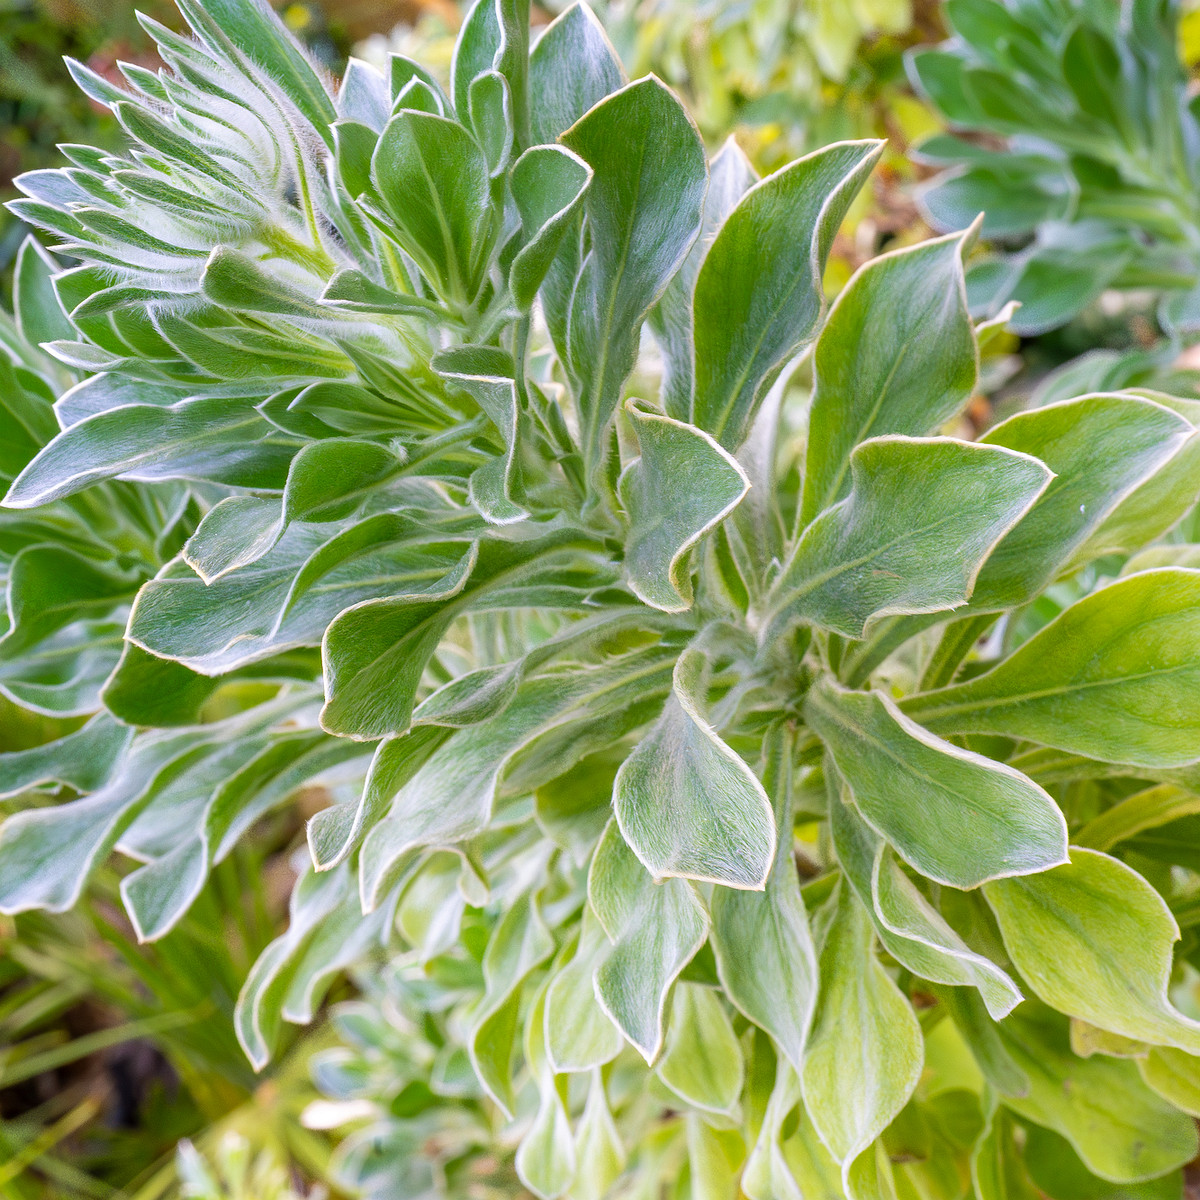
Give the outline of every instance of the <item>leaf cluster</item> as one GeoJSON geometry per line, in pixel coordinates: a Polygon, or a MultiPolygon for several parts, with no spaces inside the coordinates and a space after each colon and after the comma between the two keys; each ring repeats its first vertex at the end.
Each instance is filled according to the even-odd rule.
{"type": "Polygon", "coordinates": [[[947,0],[945,12],[953,37],[939,48],[911,50],[908,66],[915,85],[947,119],[953,131],[928,138],[915,149],[915,158],[940,170],[919,196],[933,226],[954,230],[984,211],[983,234],[999,243],[1000,252],[974,266],[969,277],[973,305],[995,312],[1011,300],[1021,304],[1012,325],[1021,334],[1038,334],[1067,323],[1108,289],[1147,289],[1160,296],[1159,321],[1167,332],[1194,332],[1197,318],[1198,171],[1197,110],[1178,48],[1178,5],[1144,0],[1123,5],[1053,0],[947,0]]]}
{"type": "Polygon", "coordinates": [[[373,1013],[342,1018],[357,1049],[317,1068],[331,1096],[382,1119],[344,1152],[344,1171],[366,1190],[453,1189],[459,1169],[496,1167],[544,1198],[692,1188],[693,1195],[992,1195],[1147,1183],[1171,1194],[1194,1153],[1199,1026],[1179,1000],[1197,945],[1175,946],[1195,904],[1200,602],[1196,547],[1164,542],[1200,494],[1200,405],[1159,392],[1088,393],[1014,415],[974,442],[948,435],[977,388],[980,348],[998,328],[971,320],[964,266],[974,230],[886,254],[861,268],[830,308],[821,281],[834,234],[881,150],[876,142],[836,142],[761,179],[732,141],[710,159],[682,103],[655,77],[630,82],[590,10],[574,5],[531,42],[526,4],[478,0],[458,36],[450,88],[400,54],[383,74],[354,61],[335,90],[265,7],[248,0],[181,0],[192,39],[148,22],[167,67],[129,73],[127,92],[74,65],[84,91],[111,107],[131,139],[124,156],[68,147],[71,167],[23,176],[19,215],[46,230],[65,268],[31,242],[22,255],[9,372],[4,539],[9,626],[0,641],[0,687],[14,702],[62,721],[60,738],[0,757],[0,792],[14,799],[0,834],[0,910],[69,910],[114,851],[130,861],[120,896],[141,940],[166,937],[261,817],[302,795],[315,809],[285,931],[250,968],[233,1020],[253,1065],[269,1061],[285,1024],[312,1021],[337,975],[381,947],[394,956],[394,1040],[373,1013]],[[799,357],[811,361],[810,394],[790,384],[799,357]]]}

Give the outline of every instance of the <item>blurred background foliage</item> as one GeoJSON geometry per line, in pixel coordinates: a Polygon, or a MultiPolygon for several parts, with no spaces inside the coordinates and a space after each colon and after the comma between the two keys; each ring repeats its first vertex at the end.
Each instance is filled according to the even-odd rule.
{"type": "MultiPolygon", "coordinates": [[[[424,1065],[408,1062],[403,1030],[421,1016],[412,986],[395,967],[366,971],[334,988],[330,1020],[305,1032],[264,1076],[254,1076],[232,1033],[231,1010],[250,963],[283,926],[305,809],[300,804],[271,818],[214,875],[205,894],[178,929],[152,946],[139,946],[115,899],[118,877],[106,878],[76,913],[0,918],[0,1199],[95,1197],[129,1200],[314,1200],[351,1195],[349,1179],[375,1178],[380,1196],[401,1194],[412,1182],[389,1173],[387,1150],[408,1138],[406,1109],[424,1065]]],[[[952,129],[964,142],[997,151],[995,132],[956,125],[910,83],[906,53],[943,44],[954,28],[939,0],[598,0],[595,6],[632,77],[654,70],[683,95],[711,147],[734,135],[764,173],[830,140],[886,136],[889,151],[839,234],[826,280],[832,294],[870,257],[931,234],[917,197],[944,164],[909,157],[914,145],[952,129]]],[[[157,66],[130,0],[0,0],[0,201],[12,198],[15,175],[59,162],[57,143],[116,144],[119,132],[112,117],[76,90],[60,60],[68,54],[119,84],[119,61],[157,66]]],[[[1054,329],[1023,337],[997,326],[984,340],[983,387],[968,415],[977,430],[1007,411],[1093,388],[1153,385],[1196,396],[1200,364],[1195,335],[1162,329],[1153,294],[1108,290],[1054,329]]],[[[462,10],[455,0],[281,0],[283,19],[334,75],[353,54],[381,64],[392,51],[407,54],[446,76],[462,10]]],[[[33,746],[69,731],[70,724],[23,713],[0,699],[0,751],[33,746]]],[[[1185,89],[1194,98],[1200,61],[1200,0],[1186,0],[1175,32],[1185,89]]],[[[514,1196],[511,1157],[500,1156],[463,1181],[463,1196],[514,1196]]],[[[467,1101],[456,1145],[438,1148],[440,1172],[491,1134],[467,1101]]],[[[0,212],[0,279],[5,289],[25,228],[0,212]]],[[[170,0],[137,0],[150,16],[178,28],[170,0]]],[[[545,0],[534,12],[546,22],[565,4],[545,0]]],[[[979,247],[978,260],[1014,246],[979,247]]]]}

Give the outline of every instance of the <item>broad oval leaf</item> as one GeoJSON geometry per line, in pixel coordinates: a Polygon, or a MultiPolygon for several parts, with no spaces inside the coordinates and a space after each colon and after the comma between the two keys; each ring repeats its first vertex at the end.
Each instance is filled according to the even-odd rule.
{"type": "Polygon", "coordinates": [[[675,669],[673,691],[656,725],[621,766],[614,783],[613,810],[622,835],[656,882],[673,876],[718,883],[737,888],[763,889],[775,855],[775,827],[770,802],[760,782],[743,760],[722,741],[701,713],[706,664],[702,653],[690,651],[681,656],[675,669]]]}
{"type": "Polygon", "coordinates": [[[1065,819],[1047,792],[1012,768],[939,739],[904,715],[889,698],[879,692],[849,692],[823,680],[809,692],[805,705],[805,718],[826,744],[862,817],[925,877],[959,888],[974,888],[988,880],[1046,870],[1066,860],[1067,834],[1065,819]],[[961,836],[948,840],[946,829],[957,829],[961,836]]]}
{"type": "Polygon", "coordinates": [[[969,599],[977,576],[995,544],[1027,513],[1052,478],[1050,471],[1034,457],[948,439],[912,439],[889,435],[861,443],[850,455],[851,487],[848,495],[809,525],[788,560],[769,600],[772,609],[761,638],[772,641],[785,621],[798,616],[851,638],[861,638],[872,617],[952,610],[969,599]],[[919,490],[911,485],[916,477],[923,481],[919,490]]]}
{"type": "Polygon", "coordinates": [[[442,296],[461,301],[470,301],[478,292],[496,231],[490,200],[488,163],[481,148],[461,124],[442,116],[406,109],[394,115],[381,134],[372,159],[371,178],[402,241],[442,296]]]}
{"type": "Polygon", "coordinates": [[[682,611],[691,606],[693,594],[689,560],[690,550],[737,506],[750,487],[744,471],[734,458],[703,431],[669,417],[639,408],[631,399],[625,409],[637,437],[640,454],[622,473],[617,491],[630,523],[624,557],[632,591],[645,603],[668,612],[682,611]],[[689,480],[688,487],[680,487],[680,480],[689,480]]]}
{"type": "Polygon", "coordinates": [[[1171,1002],[1167,992],[1172,963],[1172,946],[1180,931],[1160,895],[1130,867],[1100,852],[1073,847],[1070,862],[1040,874],[987,884],[985,892],[1015,965],[1036,995],[1058,1010],[1126,1037],[1200,1054],[1200,1023],[1181,1014],[1171,1002]]]}
{"type": "Polygon", "coordinates": [[[1027,602],[1035,596],[1138,487],[1161,471],[1183,450],[1194,433],[1188,422],[1162,405],[1131,395],[1092,395],[1019,413],[991,429],[981,441],[1037,456],[1056,476],[1028,514],[994,551],[978,580],[971,608],[990,612],[1027,602]],[[1097,461],[1108,464],[1103,472],[1094,469],[1097,461]]]}
{"type": "Polygon", "coordinates": [[[1194,1122],[1172,1108],[1143,1083],[1133,1062],[1098,1055],[1083,1059],[1071,1053],[1066,1019],[1038,1005],[1025,1005],[998,1026],[1005,1050],[1029,1083],[1026,1096],[1002,1095],[1001,1102],[1021,1117],[1053,1130],[1067,1140],[1091,1174],[1122,1185],[1152,1179],[1189,1161],[1199,1145],[1194,1122]]]}

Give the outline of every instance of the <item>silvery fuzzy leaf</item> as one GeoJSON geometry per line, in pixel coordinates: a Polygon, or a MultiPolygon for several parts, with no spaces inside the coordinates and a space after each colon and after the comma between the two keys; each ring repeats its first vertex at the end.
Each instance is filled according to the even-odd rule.
{"type": "Polygon", "coordinates": [[[682,611],[691,605],[693,593],[690,571],[691,550],[733,510],[749,490],[749,482],[737,461],[701,429],[637,406],[631,399],[624,410],[637,439],[639,454],[624,470],[618,482],[618,496],[630,522],[624,555],[631,589],[645,603],[668,612],[682,611]],[[691,481],[690,488],[679,488],[681,478],[691,481]]]}
{"type": "Polygon", "coordinates": [[[585,461],[595,470],[620,399],[620,389],[633,367],[641,323],[679,266],[699,231],[708,168],[695,126],[673,95],[658,81],[651,77],[628,85],[599,102],[562,136],[562,143],[587,163],[594,173],[583,204],[592,247],[581,265],[571,302],[568,329],[568,365],[576,393],[585,461]]]}
{"type": "Polygon", "coordinates": [[[810,338],[823,309],[822,273],[834,236],[852,200],[882,150],[879,142],[839,142],[788,165],[749,188],[723,222],[697,274],[693,299],[695,371],[690,419],[728,449],[737,450],[750,430],[765,381],[810,338]]]}
{"type": "Polygon", "coordinates": [[[885,842],[877,836],[846,797],[843,783],[832,763],[826,763],[826,778],[829,786],[830,828],[843,872],[872,918],[882,946],[918,977],[958,987],[976,986],[994,1021],[1006,1016],[1023,998],[1014,981],[998,966],[970,948],[898,867],[885,842]]]}
{"type": "Polygon", "coordinates": [[[649,1064],[655,1063],[664,1046],[666,1005],[671,988],[679,974],[703,944],[708,930],[708,918],[689,881],[672,878],[656,885],[623,840],[614,819],[609,825],[592,860],[588,884],[589,902],[614,947],[595,970],[595,994],[603,1009],[649,1064]]]}
{"type": "Polygon", "coordinates": [[[956,609],[968,600],[992,550],[1032,507],[1053,478],[1049,469],[1036,458],[945,438],[912,439],[892,435],[861,442],[850,454],[851,484],[846,498],[821,513],[807,528],[784,565],[771,597],[763,641],[773,640],[784,621],[798,616],[851,638],[861,638],[874,618],[956,609]],[[919,493],[909,485],[917,470],[925,477],[919,493]]]}
{"type": "Polygon", "coordinates": [[[613,812],[622,836],[656,883],[674,877],[717,883],[736,888],[762,890],[775,857],[776,833],[770,802],[760,782],[743,760],[722,741],[703,714],[707,666],[702,652],[688,649],[680,658],[674,672],[673,690],[658,721],[618,771],[613,788],[613,812]]]}
{"type": "Polygon", "coordinates": [[[868,915],[846,883],[837,886],[832,919],[819,958],[821,991],[801,1075],[804,1103],[825,1146],[841,1164],[845,1187],[853,1165],[901,1110],[915,1088],[923,1066],[924,1050],[920,1027],[908,1003],[874,956],[872,931],[868,915]]]}
{"type": "MultiPolygon", "coordinates": [[[[483,960],[486,991],[479,1007],[472,1015],[468,1047],[476,1074],[487,1092],[506,1113],[513,1112],[512,1065],[517,1030],[521,984],[530,972],[553,953],[554,941],[542,918],[536,902],[525,895],[506,911],[492,932],[483,960]]],[[[542,1037],[539,1029],[534,1036],[542,1037]]]]}
{"type": "Polygon", "coordinates": [[[924,876],[958,888],[971,889],[990,879],[1044,871],[1066,861],[1067,833],[1065,819],[1050,795],[1012,768],[941,740],[908,718],[881,692],[849,692],[823,679],[807,696],[805,717],[825,742],[862,817],[924,876]],[[947,840],[943,831],[952,825],[965,833],[961,839],[947,840]]]}
{"type": "Polygon", "coordinates": [[[122,759],[132,739],[133,730],[102,712],[77,731],[51,742],[30,749],[0,754],[0,797],[12,796],[31,788],[51,783],[66,785],[82,792],[92,792],[103,786],[122,759]]]}
{"type": "Polygon", "coordinates": [[[817,968],[816,953],[793,859],[793,790],[792,739],[775,729],[764,738],[763,786],[772,801],[776,831],[776,853],[762,893],[723,888],[715,888],[710,902],[712,922],[711,940],[721,983],[731,1002],[759,1027],[770,1033],[785,1061],[799,1071],[817,997],[817,968]]]}

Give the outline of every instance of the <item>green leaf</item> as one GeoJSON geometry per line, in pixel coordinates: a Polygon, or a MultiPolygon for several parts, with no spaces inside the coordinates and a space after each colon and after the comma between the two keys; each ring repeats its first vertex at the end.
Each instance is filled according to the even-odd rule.
{"type": "Polygon", "coordinates": [[[1200,632],[1200,571],[1165,568],[1129,576],[1098,590],[1068,608],[992,670],[972,680],[911,698],[903,710],[937,733],[987,732],[1027,739],[1094,758],[1150,767],[1178,767],[1200,758],[1200,672],[1195,649],[1200,632]]]}
{"type": "Polygon", "coordinates": [[[471,301],[479,291],[496,231],[490,200],[489,166],[481,148],[463,127],[449,118],[403,109],[387,123],[372,158],[371,178],[405,250],[412,255],[441,296],[461,302],[471,301]]]}
{"type": "Polygon", "coordinates": [[[744,1067],[741,1050],[728,1016],[715,992],[701,985],[681,981],[674,989],[665,1048],[656,1073],[669,1089],[690,1105],[712,1112],[727,1113],[734,1109],[742,1090],[744,1067]]]}
{"type": "Polygon", "coordinates": [[[104,712],[94,717],[82,728],[61,738],[30,749],[0,754],[0,799],[49,783],[63,784],[82,792],[96,791],[105,784],[130,745],[133,731],[104,712]]]}
{"type": "Polygon", "coordinates": [[[117,476],[140,481],[201,477],[211,481],[250,487],[281,487],[292,447],[258,442],[271,428],[245,400],[215,397],[185,400],[166,406],[132,405],[97,414],[72,425],[51,441],[16,478],[3,502],[9,508],[32,508],[72,494],[99,481],[117,476]]]}
{"type": "Polygon", "coordinates": [[[653,76],[627,86],[604,99],[561,136],[562,143],[591,166],[593,178],[583,204],[592,247],[584,258],[571,300],[568,333],[568,366],[577,398],[583,454],[591,470],[597,468],[606,443],[608,428],[620,401],[622,385],[634,366],[641,323],[685,257],[699,229],[707,172],[702,143],[693,122],[673,94],[653,76]]]}
{"type": "Polygon", "coordinates": [[[529,512],[516,501],[523,491],[518,441],[521,417],[513,364],[503,352],[487,347],[461,346],[437,353],[430,363],[441,376],[468,392],[495,426],[505,447],[505,455],[477,469],[469,479],[469,497],[483,517],[492,524],[507,524],[525,519],[529,512]]]}
{"type": "Polygon", "coordinates": [[[13,307],[18,330],[26,342],[33,346],[61,339],[72,339],[77,333],[64,311],[50,279],[61,268],[33,237],[29,235],[22,243],[17,253],[13,281],[13,307]]]}
{"type": "Polygon", "coordinates": [[[526,1021],[525,1052],[527,1066],[537,1085],[539,1100],[534,1118],[517,1150],[514,1164],[521,1182],[542,1200],[552,1200],[565,1192],[576,1173],[576,1150],[566,1106],[566,1088],[561,1088],[547,1062],[544,1038],[544,1015],[545,991],[544,987],[539,993],[526,1021]]]}
{"type": "Polygon", "coordinates": [[[555,976],[548,987],[545,1003],[545,1036],[548,1059],[555,1074],[593,1070],[615,1058],[622,1046],[622,1038],[616,1027],[597,1002],[593,982],[596,969],[609,949],[609,942],[591,908],[585,907],[578,944],[570,961],[555,976]]]}
{"type": "Polygon", "coordinates": [[[1154,1178],[1191,1160],[1199,1146],[1194,1122],[1172,1108],[1142,1083],[1133,1062],[1097,1055],[1086,1059],[1075,1056],[1070,1049],[1066,1020],[1043,1008],[1029,1005],[1006,1019],[1000,1028],[1006,1050],[1031,1083],[1026,1097],[1002,1096],[1002,1103],[1021,1117],[1053,1130],[1068,1141],[1090,1173],[1112,1182],[1131,1183],[1154,1178]]]}
{"type": "Polygon", "coordinates": [[[710,162],[710,180],[705,199],[700,233],[680,268],[672,278],[649,319],[664,358],[662,387],[663,407],[668,415],[684,422],[691,421],[695,347],[693,309],[696,280],[714,238],[725,220],[744,194],[758,179],[755,168],[731,135],[710,162]]]}
{"type": "Polygon", "coordinates": [[[465,124],[469,117],[469,91],[472,83],[481,75],[493,68],[502,38],[497,0],[476,0],[466,15],[456,40],[451,68],[451,91],[458,116],[465,124]]]}
{"type": "Polygon", "coordinates": [[[237,494],[221,500],[206,514],[183,548],[183,558],[207,585],[229,573],[259,560],[276,545],[282,532],[281,507],[278,500],[237,494]]]}
{"type": "Polygon", "coordinates": [[[1183,817],[1200,814],[1200,797],[1171,783],[1163,783],[1129,795],[1087,823],[1072,835],[1072,845],[1106,852],[1120,843],[1149,829],[1157,828],[1183,817]]]}
{"type": "Polygon", "coordinates": [[[837,1164],[821,1141],[804,1106],[798,1104],[801,1094],[800,1079],[784,1061],[777,1064],[774,1084],[758,1136],[744,1167],[741,1186],[749,1200],[801,1200],[814,1195],[837,1196],[841,1194],[841,1173],[837,1164]],[[791,1113],[798,1115],[794,1130],[788,1135],[791,1113]]]}
{"type": "Polygon", "coordinates": [[[0,478],[11,482],[47,442],[57,435],[59,428],[53,405],[53,394],[31,373],[15,367],[4,357],[0,357],[0,445],[0,478]]]}
{"type": "Polygon", "coordinates": [[[179,7],[200,38],[219,55],[228,53],[236,60],[243,55],[262,69],[296,106],[319,135],[327,138],[327,127],[336,117],[333,102],[316,67],[269,6],[256,0],[183,0],[179,7]]]}
{"type": "Polygon", "coordinates": [[[405,730],[409,724],[416,690],[426,663],[454,618],[469,607],[581,607],[587,592],[608,582],[605,572],[592,573],[588,541],[568,529],[544,539],[516,542],[484,541],[466,552],[454,566],[443,565],[441,579],[405,593],[396,588],[390,596],[362,602],[342,612],[327,628],[323,645],[326,685],[326,701],[321,720],[329,731],[366,740],[405,730]]]}
{"type": "Polygon", "coordinates": [[[299,290],[287,284],[247,255],[229,246],[216,246],[208,257],[200,281],[203,294],[214,303],[231,310],[313,318],[321,314],[319,303],[299,290]]]}
{"type": "Polygon", "coordinates": [[[588,879],[589,902],[613,944],[612,951],[595,971],[595,994],[603,1009],[646,1061],[652,1065],[663,1049],[665,1004],[675,979],[704,943],[708,927],[707,917],[691,885],[683,879],[668,879],[657,885],[637,860],[612,820],[593,858],[588,879]]]}
{"type": "Polygon", "coordinates": [[[1130,867],[1097,851],[1075,848],[1068,863],[1037,875],[990,883],[984,889],[1013,962],[1034,993],[1057,1010],[1126,1037],[1200,1054],[1200,1024],[1176,1010],[1168,995],[1173,945],[1180,932],[1166,904],[1154,889],[1130,867]]]}
{"type": "Polygon", "coordinates": [[[820,994],[801,1074],[805,1106],[824,1144],[843,1167],[843,1186],[855,1159],[875,1141],[908,1101],[921,1074],[924,1058],[922,1032],[910,1005],[874,956],[872,927],[866,912],[847,885],[838,885],[832,918],[819,956],[820,994]]]}
{"type": "Polygon", "coordinates": [[[721,983],[728,997],[744,1015],[770,1034],[784,1056],[798,1072],[802,1066],[804,1047],[817,997],[817,969],[816,954],[792,855],[793,796],[790,740],[777,731],[764,740],[764,788],[773,802],[776,832],[776,854],[762,894],[726,888],[715,888],[710,903],[712,926],[711,940],[721,983]]]}
{"type": "Polygon", "coordinates": [[[617,491],[630,523],[624,555],[631,588],[641,601],[668,612],[684,611],[692,604],[693,592],[690,574],[690,553],[704,535],[718,525],[737,506],[749,488],[749,481],[737,461],[704,431],[637,406],[631,399],[624,407],[636,436],[640,454],[622,472],[617,491]],[[692,483],[686,490],[678,486],[680,478],[692,483]]]}
{"type": "Polygon", "coordinates": [[[608,1104],[600,1071],[593,1071],[586,1101],[576,1132],[577,1174],[572,1189],[573,1200],[604,1200],[624,1169],[628,1158],[608,1104]]]}
{"type": "Polygon", "coordinates": [[[535,146],[525,151],[513,166],[510,178],[511,190],[522,222],[522,245],[510,267],[509,282],[514,299],[522,309],[529,310],[565,237],[574,227],[593,173],[578,156],[560,146],[535,146]]]}
{"type": "Polygon", "coordinates": [[[830,830],[842,870],[875,923],[877,933],[885,951],[920,978],[954,986],[977,988],[994,1020],[1006,1016],[1024,997],[1003,969],[970,948],[939,912],[899,868],[885,842],[879,839],[841,792],[844,786],[833,765],[826,763],[826,776],[830,792],[830,830]]]}
{"type": "Polygon", "coordinates": [[[691,1188],[690,1193],[694,1200],[735,1200],[738,1192],[739,1167],[744,1151],[742,1140],[735,1130],[718,1129],[696,1113],[689,1113],[686,1119],[686,1141],[691,1188]]]}
{"type": "Polygon", "coordinates": [[[490,174],[494,178],[503,173],[509,165],[513,149],[513,123],[512,100],[507,81],[498,71],[488,71],[476,77],[469,90],[469,123],[486,157],[490,174]]]}
{"type": "Polygon", "coordinates": [[[337,101],[338,117],[362,123],[378,132],[382,130],[389,114],[390,101],[388,91],[388,81],[376,67],[362,59],[351,57],[348,61],[338,90],[337,101]]]}
{"type": "Polygon", "coordinates": [[[762,641],[773,641],[784,622],[799,617],[852,638],[861,638],[872,618],[950,610],[965,603],[992,548],[1027,513],[1052,478],[1046,467],[1035,458],[950,439],[920,439],[893,436],[874,438],[855,447],[850,457],[851,487],[847,497],[824,512],[804,531],[774,587],[762,641]],[[924,482],[919,490],[910,485],[918,476],[924,482]]]}
{"type": "Polygon", "coordinates": [[[324,871],[338,865],[361,843],[363,835],[381,819],[396,794],[428,760],[450,734],[448,730],[433,726],[426,726],[381,742],[374,755],[359,801],[333,805],[318,812],[309,821],[306,832],[311,856],[315,870],[324,871]]]}
{"type": "MultiPolygon", "coordinates": [[[[578,635],[568,627],[562,637],[545,644],[544,672],[529,676],[509,705],[494,717],[459,730],[412,774],[404,761],[402,744],[393,744],[399,785],[390,789],[387,784],[392,774],[381,759],[371,774],[369,804],[378,821],[365,840],[361,855],[361,888],[365,907],[373,908],[384,893],[394,867],[419,847],[452,845],[485,829],[491,816],[499,782],[515,756],[545,732],[561,729],[572,735],[573,753],[581,757],[591,748],[572,727],[571,718],[594,714],[599,719],[621,712],[649,697],[652,706],[669,680],[670,660],[658,646],[571,675],[554,669],[553,657],[563,653],[580,654],[586,663],[594,653],[594,641],[603,639],[608,627],[602,622],[578,635]]],[[[567,755],[567,766],[576,759],[567,755]]]]}
{"type": "Polygon", "coordinates": [[[1081,398],[1018,414],[990,430],[981,441],[1033,455],[1043,461],[1056,476],[1029,513],[996,548],[979,576],[971,606],[975,611],[995,611],[1032,601],[1124,501],[1169,464],[1188,444],[1193,433],[1187,422],[1165,408],[1135,397],[1098,395],[1081,398]],[[1094,469],[1097,462],[1108,464],[1103,472],[1094,469]]]}
{"type": "Polygon", "coordinates": [[[1143,1079],[1146,1084],[1175,1107],[1193,1117],[1200,1117],[1200,1058],[1173,1047],[1154,1047],[1143,1057],[1139,1057],[1137,1063],[1143,1079]]]}
{"type": "Polygon", "coordinates": [[[977,357],[974,334],[967,308],[962,261],[970,234],[947,237],[880,256],[863,267],[840,294],[819,337],[814,358],[814,396],[811,408],[801,516],[805,524],[848,491],[851,453],[859,441],[886,434],[921,436],[938,429],[966,403],[976,383],[977,357]]]}
{"type": "Polygon", "coordinates": [[[763,889],[775,855],[775,829],[769,797],[746,763],[720,739],[701,714],[706,688],[707,661],[699,651],[687,651],[675,667],[673,692],[656,725],[620,767],[613,788],[613,811],[623,837],[657,883],[668,877],[688,878],[738,888],[763,889]]]}
{"type": "Polygon", "coordinates": [[[850,789],[852,799],[864,819],[894,847],[899,855],[926,877],[959,888],[973,888],[990,879],[1041,871],[1066,860],[1066,824],[1056,804],[1044,790],[1010,767],[938,739],[905,715],[881,692],[848,692],[824,679],[809,692],[805,705],[805,719],[824,742],[850,789]],[[962,836],[946,839],[947,828],[956,828],[962,836]]]}
{"type": "Polygon", "coordinates": [[[531,92],[536,99],[531,111],[532,139],[537,144],[552,144],[598,102],[624,85],[625,77],[619,58],[601,24],[586,3],[576,2],[569,6],[546,27],[532,50],[529,63],[531,92]]]}
{"type": "Polygon", "coordinates": [[[1009,1113],[994,1104],[982,1134],[971,1150],[971,1177],[978,1200],[1038,1200],[1039,1194],[1022,1161],[1015,1137],[1016,1126],[1009,1113]]]}
{"type": "Polygon", "coordinates": [[[175,658],[193,670],[209,675],[224,674],[298,646],[317,646],[331,620],[350,607],[383,596],[415,598],[440,589],[443,578],[460,564],[471,543],[463,539],[433,541],[415,536],[413,521],[395,514],[380,514],[337,532],[318,523],[294,522],[268,555],[207,584],[181,561],[172,562],[140,590],[129,619],[128,638],[159,656],[175,658]]]}
{"type": "MultiPolygon", "coordinates": [[[[1192,436],[1183,440],[1174,455],[1119,503],[1073,555],[1071,564],[1082,564],[1111,553],[1135,551],[1166,533],[1192,508],[1200,494],[1200,434],[1193,432],[1192,436]]],[[[1200,409],[1186,401],[1155,392],[1141,391],[1140,397],[1173,410],[1195,426],[1200,409]]]]}
{"type": "Polygon", "coordinates": [[[132,581],[102,569],[102,564],[65,547],[50,545],[34,545],[22,549],[14,557],[8,570],[7,605],[8,629],[0,639],[0,661],[19,661],[58,630],[79,621],[101,617],[128,598],[133,589],[132,581]]]}
{"type": "Polygon", "coordinates": [[[521,985],[530,972],[553,953],[554,941],[543,920],[537,904],[525,893],[503,915],[491,935],[482,963],[486,989],[479,1007],[472,1016],[468,1047],[475,1072],[486,1091],[506,1113],[511,1114],[514,1106],[511,1063],[515,1047],[521,985]]]}
{"type": "Polygon", "coordinates": [[[850,204],[882,150],[881,142],[838,142],[786,166],[750,188],[721,225],[697,275],[694,294],[695,373],[690,420],[730,450],[737,449],[749,432],[764,384],[812,335],[823,308],[823,271],[833,238],[850,204]]]}
{"type": "Polygon", "coordinates": [[[391,450],[380,445],[347,439],[328,439],[303,447],[292,460],[284,490],[282,520],[285,525],[293,521],[328,522],[344,519],[380,492],[383,484],[400,471],[402,463],[391,450]]]}
{"type": "Polygon", "coordinates": [[[23,810],[8,817],[0,828],[0,912],[13,913],[39,908],[57,912],[68,911],[77,901],[93,869],[102,862],[140,810],[148,804],[156,789],[168,785],[195,740],[187,735],[172,735],[139,739],[106,784],[85,798],[56,806],[23,810]]]}
{"type": "Polygon", "coordinates": [[[474,546],[431,590],[364,602],[343,612],[327,629],[322,647],[327,696],[321,716],[322,726],[332,733],[367,740],[407,730],[417,687],[426,664],[454,615],[445,602],[461,592],[477,561],[474,546]]]}
{"type": "Polygon", "coordinates": [[[453,320],[451,315],[434,302],[421,297],[398,293],[380,285],[357,269],[347,268],[336,273],[330,280],[320,298],[323,304],[355,312],[394,313],[431,319],[438,317],[449,322],[453,320]]]}
{"type": "Polygon", "coordinates": [[[354,893],[352,875],[346,863],[341,867],[321,875],[306,869],[297,881],[289,902],[289,928],[265,948],[254,964],[240,992],[234,1015],[234,1028],[242,1048],[256,1070],[261,1070],[269,1061],[278,1037],[282,1018],[311,1021],[319,990],[337,971],[363,955],[382,932],[384,912],[364,917],[354,893]]]}
{"type": "Polygon", "coordinates": [[[1066,1138],[1037,1124],[1026,1127],[1026,1134],[1023,1158],[1030,1177],[1044,1195],[1067,1199],[1110,1200],[1179,1200],[1183,1193],[1183,1172],[1179,1169],[1142,1181],[1131,1183],[1106,1181],[1091,1172],[1066,1138]]]}

